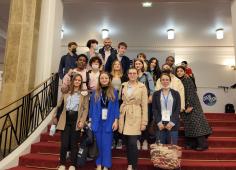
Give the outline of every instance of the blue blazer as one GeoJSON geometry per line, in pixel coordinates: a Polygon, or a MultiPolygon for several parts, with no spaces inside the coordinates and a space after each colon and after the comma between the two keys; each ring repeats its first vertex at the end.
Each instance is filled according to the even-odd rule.
{"type": "MultiPolygon", "coordinates": [[[[95,100],[95,91],[94,91],[91,96],[90,100],[89,117],[90,119],[91,117],[92,125],[92,130],[97,133],[98,129],[102,123],[102,111],[101,102],[101,98],[96,101],[95,100]]],[[[109,100],[108,107],[108,111],[107,120],[105,120],[105,131],[108,132],[112,132],[112,126],[115,120],[115,119],[119,119],[119,113],[120,115],[119,106],[119,102],[117,90],[114,90],[115,97],[115,101],[109,100]]]]}

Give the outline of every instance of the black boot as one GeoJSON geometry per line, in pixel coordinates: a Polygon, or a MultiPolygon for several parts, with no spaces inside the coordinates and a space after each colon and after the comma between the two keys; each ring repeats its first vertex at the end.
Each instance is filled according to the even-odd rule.
{"type": "Polygon", "coordinates": [[[199,136],[201,137],[197,137],[197,141],[198,145],[196,149],[198,151],[203,151],[208,149],[208,145],[207,140],[205,136],[199,136]]]}

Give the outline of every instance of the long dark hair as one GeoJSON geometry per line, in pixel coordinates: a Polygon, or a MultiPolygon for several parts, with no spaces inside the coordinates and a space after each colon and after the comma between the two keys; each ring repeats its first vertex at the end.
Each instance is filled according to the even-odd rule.
{"type": "Polygon", "coordinates": [[[148,63],[148,66],[147,71],[150,72],[151,72],[150,66],[153,60],[156,60],[156,65],[153,71],[153,80],[156,81],[160,78],[161,74],[161,70],[159,66],[159,61],[154,57],[150,59],[148,63]]]}

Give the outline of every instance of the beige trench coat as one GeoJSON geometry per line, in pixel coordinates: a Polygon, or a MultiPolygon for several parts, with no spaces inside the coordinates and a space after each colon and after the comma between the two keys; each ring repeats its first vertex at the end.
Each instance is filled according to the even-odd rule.
{"type": "MultiPolygon", "coordinates": [[[[83,96],[85,95],[80,95],[80,97],[78,109],[78,113],[77,124],[78,125],[79,122],[82,122],[84,124],[87,118],[89,105],[89,95],[83,96]]],[[[63,99],[64,101],[64,105],[63,110],[60,116],[57,126],[57,130],[64,130],[66,123],[66,102],[69,95],[68,92],[67,94],[63,94],[58,103],[57,108],[61,106],[63,99]]],[[[77,125],[75,130],[79,130],[77,125]]]]}
{"type": "Polygon", "coordinates": [[[141,133],[141,125],[145,125],[146,126],[148,122],[148,111],[147,109],[148,105],[148,101],[147,90],[144,84],[143,84],[139,82],[130,96],[128,96],[127,92],[128,86],[128,82],[126,82],[122,84],[123,88],[122,89],[122,98],[123,102],[120,108],[119,130],[119,132],[125,135],[140,135],[141,133]]]}

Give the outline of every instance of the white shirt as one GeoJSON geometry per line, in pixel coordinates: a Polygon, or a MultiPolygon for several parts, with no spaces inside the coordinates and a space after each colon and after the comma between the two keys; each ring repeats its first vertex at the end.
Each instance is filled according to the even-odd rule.
{"type": "Polygon", "coordinates": [[[66,108],[67,111],[78,111],[79,102],[80,98],[80,95],[77,93],[72,94],[74,95],[69,95],[67,99],[66,108]]]}
{"type": "Polygon", "coordinates": [[[121,57],[118,53],[117,55],[117,59],[121,62],[122,58],[122,55],[121,57]]]}
{"type": "Polygon", "coordinates": [[[105,61],[104,66],[106,63],[108,58],[111,54],[111,52],[112,51],[108,50],[109,51],[105,50],[105,61]]]}
{"type": "Polygon", "coordinates": [[[132,93],[134,88],[132,86],[128,85],[127,92],[127,93],[129,97],[132,93]]]}
{"type": "Polygon", "coordinates": [[[89,84],[91,89],[94,90],[95,90],[97,86],[98,80],[100,74],[99,70],[98,72],[91,72],[89,78],[90,76],[90,79],[89,84]]]}

